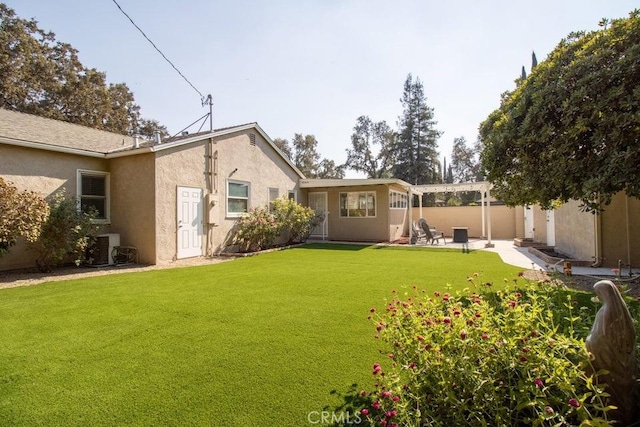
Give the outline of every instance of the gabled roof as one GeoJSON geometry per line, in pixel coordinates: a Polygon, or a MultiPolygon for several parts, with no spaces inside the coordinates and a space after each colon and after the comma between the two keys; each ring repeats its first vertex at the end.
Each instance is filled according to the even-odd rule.
{"type": "Polygon", "coordinates": [[[111,158],[160,151],[189,144],[209,138],[216,137],[254,128],[301,178],[305,178],[303,174],[277,146],[257,123],[251,123],[218,129],[213,131],[201,132],[169,138],[163,143],[155,144],[151,141],[140,141],[138,147],[134,147],[134,139],[130,136],[90,128],[70,123],[4,109],[0,108],[0,143],[99,158],[111,158]]]}
{"type": "Polygon", "coordinates": [[[47,147],[65,149],[76,154],[98,157],[105,154],[133,146],[133,139],[129,136],[90,128],[70,123],[4,109],[0,108],[0,142],[16,145],[23,145],[35,148],[47,149],[47,147]]]}

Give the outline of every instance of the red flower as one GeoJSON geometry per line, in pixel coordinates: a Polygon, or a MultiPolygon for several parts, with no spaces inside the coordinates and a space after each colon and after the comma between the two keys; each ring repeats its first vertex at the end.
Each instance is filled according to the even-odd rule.
{"type": "Polygon", "coordinates": [[[485,340],[489,338],[489,335],[487,333],[483,333],[482,335],[482,339],[486,339],[485,340]]]}
{"type": "Polygon", "coordinates": [[[570,398],[568,402],[571,407],[577,408],[581,406],[579,401],[574,398],[570,398]]]}
{"type": "Polygon", "coordinates": [[[460,338],[464,340],[465,338],[466,340],[467,334],[466,330],[462,330],[460,334],[460,338]]]}
{"type": "Polygon", "coordinates": [[[370,312],[373,313],[377,310],[373,307],[371,309],[370,307],[370,312]]]}
{"type": "Polygon", "coordinates": [[[443,322],[446,324],[450,324],[451,322],[451,318],[447,316],[443,318],[443,322]]]}
{"type": "Polygon", "coordinates": [[[541,379],[537,378],[534,381],[535,385],[539,388],[543,387],[543,383],[541,379]]]}
{"type": "Polygon", "coordinates": [[[361,412],[362,415],[367,416],[369,414],[369,410],[365,408],[366,409],[362,409],[361,412]]]}
{"type": "Polygon", "coordinates": [[[374,409],[379,410],[381,408],[381,404],[377,401],[375,401],[372,405],[374,409]]]}
{"type": "Polygon", "coordinates": [[[383,398],[387,398],[391,396],[391,392],[387,391],[383,391],[381,394],[382,399],[383,398]]]}

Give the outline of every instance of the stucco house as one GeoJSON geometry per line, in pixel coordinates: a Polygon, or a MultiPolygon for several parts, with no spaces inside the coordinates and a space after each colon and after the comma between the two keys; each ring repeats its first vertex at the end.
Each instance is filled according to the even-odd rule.
{"type": "MultiPolygon", "coordinates": [[[[305,177],[278,148],[257,123],[252,123],[190,135],[184,135],[166,140],[140,141],[135,138],[26,114],[0,109],[0,176],[21,190],[28,189],[48,197],[63,188],[78,199],[82,206],[96,206],[105,233],[118,236],[118,245],[137,247],[139,262],[152,264],[220,252],[227,244],[236,219],[249,209],[282,196],[298,199],[299,181],[305,177]]],[[[34,266],[34,258],[25,245],[18,245],[0,259],[0,271],[34,266]]]]}

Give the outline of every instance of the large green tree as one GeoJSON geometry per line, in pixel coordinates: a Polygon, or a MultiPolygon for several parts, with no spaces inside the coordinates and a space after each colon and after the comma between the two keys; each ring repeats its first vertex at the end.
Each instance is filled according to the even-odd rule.
{"type": "Polygon", "coordinates": [[[624,190],[629,196],[640,197],[640,11],[636,10],[628,18],[602,22],[603,28],[596,31],[573,33],[561,41],[545,60],[537,65],[530,75],[511,92],[503,94],[501,105],[481,124],[480,135],[483,146],[481,160],[488,180],[494,183],[494,193],[510,205],[538,203],[549,209],[555,201],[581,200],[587,210],[596,210],[609,203],[613,194],[624,190]]]}
{"type": "Polygon", "coordinates": [[[344,165],[336,165],[334,161],[326,158],[322,158],[317,148],[318,142],[315,136],[310,134],[304,135],[297,132],[290,143],[287,139],[279,138],[274,139],[274,143],[294,164],[307,178],[316,179],[340,179],[344,177],[345,171],[344,165]]]}
{"type": "Polygon", "coordinates": [[[396,134],[387,124],[386,121],[374,122],[367,116],[359,116],[356,121],[351,138],[352,145],[351,149],[347,149],[347,159],[344,165],[353,170],[365,173],[368,178],[387,178],[392,176],[392,168],[395,161],[394,153],[396,134]]]}
{"type": "Polygon", "coordinates": [[[417,77],[414,81],[410,73],[404,84],[403,94],[401,101],[403,108],[403,112],[399,119],[399,132],[395,151],[396,161],[393,170],[393,176],[413,184],[430,184],[440,182],[442,176],[440,163],[438,159],[437,142],[442,133],[435,128],[437,123],[434,119],[434,109],[427,104],[423,86],[417,77]]]}
{"type": "Polygon", "coordinates": [[[451,165],[453,178],[453,182],[459,183],[470,182],[474,182],[482,180],[481,170],[479,159],[479,144],[472,146],[467,145],[467,142],[464,136],[458,138],[454,138],[454,142],[452,150],[451,165]]]}
{"type": "MultiPolygon", "coordinates": [[[[80,63],[77,50],[70,45],[56,40],[54,33],[42,30],[34,19],[27,20],[18,17],[12,9],[0,2],[0,107],[104,130],[125,134],[133,134],[144,120],[140,116],[140,107],[135,103],[133,94],[124,83],[107,84],[105,74],[93,68],[86,68],[80,63]]],[[[166,134],[166,129],[161,125],[159,130],[166,134]]]]}

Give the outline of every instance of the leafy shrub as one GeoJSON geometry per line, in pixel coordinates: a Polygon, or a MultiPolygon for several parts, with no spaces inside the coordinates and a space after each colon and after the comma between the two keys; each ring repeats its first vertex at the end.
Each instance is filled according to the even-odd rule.
{"type": "Polygon", "coordinates": [[[273,247],[277,238],[282,236],[286,243],[300,242],[306,239],[311,227],[311,221],[314,216],[313,210],[302,206],[293,200],[278,197],[271,205],[271,209],[264,207],[255,208],[236,222],[236,229],[235,242],[240,245],[240,250],[244,252],[252,252],[273,247]]]}
{"type": "Polygon", "coordinates": [[[91,221],[96,217],[95,212],[78,212],[76,199],[67,199],[63,190],[55,194],[50,204],[50,214],[42,229],[40,237],[33,245],[38,255],[36,262],[39,271],[47,272],[67,261],[72,261],[79,266],[86,258],[86,251],[96,240],[100,228],[91,221]]]}
{"type": "Polygon", "coordinates": [[[302,206],[294,200],[286,198],[278,198],[272,204],[272,211],[276,220],[281,228],[280,234],[286,236],[286,243],[299,243],[305,240],[311,229],[314,216],[314,212],[311,208],[302,206]]]}
{"type": "Polygon", "coordinates": [[[241,252],[252,252],[271,247],[276,238],[280,232],[280,227],[273,214],[269,211],[267,207],[259,207],[250,210],[248,214],[240,218],[236,224],[237,231],[235,236],[235,240],[240,246],[241,252]]]}
{"type": "MultiPolygon", "coordinates": [[[[387,368],[378,363],[374,364],[375,388],[368,396],[372,404],[361,412],[371,425],[382,426],[417,425],[525,426],[579,425],[583,422],[589,425],[609,425],[604,387],[595,384],[595,378],[585,373],[590,364],[584,341],[593,323],[597,309],[578,305],[573,294],[551,282],[519,283],[514,281],[514,285],[493,293],[464,291],[429,295],[417,290],[405,299],[393,298],[382,313],[375,312],[370,317],[376,322],[377,337],[389,345],[387,368]]],[[[469,278],[472,285],[477,286],[475,278],[469,278]]]]}
{"type": "Polygon", "coordinates": [[[36,241],[40,235],[42,225],[46,220],[49,214],[49,207],[44,199],[31,191],[25,191],[19,192],[16,187],[0,178],[0,256],[8,252],[9,248],[14,245],[19,237],[24,237],[27,241],[32,242],[36,241]]]}

